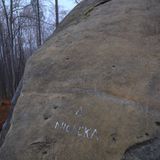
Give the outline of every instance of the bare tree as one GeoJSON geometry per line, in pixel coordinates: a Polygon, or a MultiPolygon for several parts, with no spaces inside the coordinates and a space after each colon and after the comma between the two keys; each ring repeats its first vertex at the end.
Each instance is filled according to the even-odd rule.
{"type": "Polygon", "coordinates": [[[0,98],[6,98],[10,99],[12,98],[19,83],[23,75],[25,64],[27,59],[39,46],[43,44],[46,39],[52,34],[56,27],[59,23],[59,18],[60,20],[67,14],[58,4],[58,0],[53,1],[53,0],[47,1],[52,3],[49,11],[50,12],[46,13],[52,15],[46,18],[44,15],[45,10],[45,6],[44,1],[40,0],[31,0],[31,2],[26,5],[23,5],[22,0],[1,0],[0,3],[0,61],[0,98]],[[52,17],[56,17],[53,19],[56,21],[52,21],[52,17]]]}
{"type": "Polygon", "coordinates": [[[55,8],[56,22],[56,29],[58,27],[59,23],[59,11],[58,0],[55,0],[55,8]]]}
{"type": "Polygon", "coordinates": [[[34,14],[36,21],[36,25],[37,31],[36,29],[37,34],[36,38],[37,36],[37,45],[38,47],[41,46],[42,43],[41,38],[41,20],[40,5],[40,1],[38,0],[34,1],[36,0],[32,0],[31,3],[33,8],[34,14]]]}
{"type": "Polygon", "coordinates": [[[41,24],[40,11],[40,7],[39,0],[35,1],[37,2],[36,9],[37,7],[37,26],[38,30],[37,28],[38,32],[38,37],[37,35],[38,39],[38,47],[41,46],[42,42],[41,41],[41,24]]]}

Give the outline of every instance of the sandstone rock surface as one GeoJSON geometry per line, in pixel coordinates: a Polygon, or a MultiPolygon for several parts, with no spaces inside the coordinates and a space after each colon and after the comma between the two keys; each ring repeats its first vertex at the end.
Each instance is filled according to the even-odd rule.
{"type": "Polygon", "coordinates": [[[0,160],[123,160],[160,160],[160,142],[159,138],[160,134],[160,0],[85,0],[75,8],[61,24],[55,33],[35,55],[29,60],[25,71],[23,89],[14,111],[11,126],[4,143],[0,150],[0,160]]]}

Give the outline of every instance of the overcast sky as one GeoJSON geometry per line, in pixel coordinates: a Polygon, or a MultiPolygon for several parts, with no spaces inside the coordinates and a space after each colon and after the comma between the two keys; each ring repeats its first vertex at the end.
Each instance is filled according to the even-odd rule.
{"type": "Polygon", "coordinates": [[[70,10],[77,4],[73,1],[75,0],[59,0],[59,4],[63,6],[65,8],[67,8],[67,10],[70,10]]]}
{"type": "MultiPolygon", "coordinates": [[[[75,1],[76,0],[59,0],[59,4],[61,7],[62,5],[64,9],[70,10],[74,8],[76,4],[75,1]]],[[[22,4],[26,4],[30,3],[31,0],[21,0],[22,4]]],[[[43,0],[41,1],[46,3],[44,4],[47,4],[48,2],[47,1],[49,0],[43,0]]],[[[51,1],[52,0],[50,0],[50,1],[51,1]]],[[[54,0],[53,1],[54,3],[54,0]]],[[[50,4],[51,3],[49,3],[49,4],[50,4]]]]}

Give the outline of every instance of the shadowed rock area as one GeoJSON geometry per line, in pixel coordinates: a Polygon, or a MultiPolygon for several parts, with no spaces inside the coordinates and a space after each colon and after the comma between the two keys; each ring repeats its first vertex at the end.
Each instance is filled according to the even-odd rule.
{"type": "Polygon", "coordinates": [[[160,156],[159,152],[160,146],[160,49],[160,0],[84,0],[70,13],[60,25],[53,36],[38,50],[36,54],[29,59],[25,71],[22,91],[14,110],[11,122],[11,125],[4,142],[0,149],[0,160],[159,160],[160,156]]]}
{"type": "Polygon", "coordinates": [[[3,124],[7,118],[9,112],[11,107],[11,103],[10,100],[5,100],[7,99],[3,100],[2,99],[2,103],[0,103],[0,131],[1,131],[3,124]]]}
{"type": "Polygon", "coordinates": [[[125,154],[124,153],[124,157],[123,160],[159,160],[160,158],[160,139],[156,138],[150,140],[137,144],[136,144],[128,149],[127,150],[125,154]]]}

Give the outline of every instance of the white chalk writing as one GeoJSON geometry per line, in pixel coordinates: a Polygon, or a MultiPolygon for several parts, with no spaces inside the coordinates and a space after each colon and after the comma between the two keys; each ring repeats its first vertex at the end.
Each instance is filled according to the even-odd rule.
{"type": "Polygon", "coordinates": [[[74,125],[72,126],[64,122],[61,122],[57,121],[54,128],[57,129],[63,130],[64,132],[76,135],[77,136],[89,139],[94,139],[99,140],[98,135],[97,129],[87,128],[89,127],[83,126],[78,126],[74,125]]]}
{"type": "Polygon", "coordinates": [[[83,114],[83,108],[81,106],[75,113],[76,116],[79,116],[83,114]]]}

